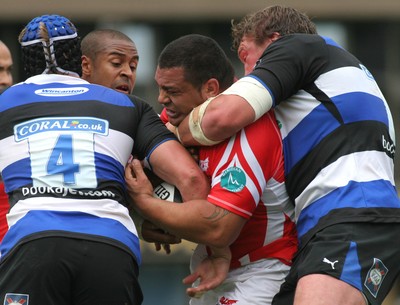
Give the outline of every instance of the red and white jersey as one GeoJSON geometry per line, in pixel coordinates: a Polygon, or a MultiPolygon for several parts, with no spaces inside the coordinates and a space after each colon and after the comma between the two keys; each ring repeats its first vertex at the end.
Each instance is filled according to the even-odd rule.
{"type": "Polygon", "coordinates": [[[9,208],[8,196],[6,193],[4,189],[4,185],[3,181],[0,181],[0,243],[8,229],[8,225],[6,217],[7,212],[8,214],[9,208]]]}
{"type": "Polygon", "coordinates": [[[244,128],[231,138],[217,145],[210,147],[202,147],[199,152],[200,166],[210,179],[211,183],[211,190],[208,196],[208,201],[242,217],[248,219],[236,241],[231,245],[232,257],[231,269],[265,258],[276,258],[289,265],[292,258],[297,249],[297,236],[294,221],[294,207],[287,194],[284,180],[284,164],[282,142],[274,113],[270,111],[254,123],[244,128]]]}

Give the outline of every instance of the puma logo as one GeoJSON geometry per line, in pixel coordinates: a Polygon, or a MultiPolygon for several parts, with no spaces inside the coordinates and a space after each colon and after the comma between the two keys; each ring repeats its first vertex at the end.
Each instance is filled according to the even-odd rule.
{"type": "Polygon", "coordinates": [[[332,262],[326,258],[324,258],[323,261],[325,263],[327,263],[331,265],[332,269],[335,269],[334,265],[339,261],[337,260],[336,260],[333,262],[332,262]]]}

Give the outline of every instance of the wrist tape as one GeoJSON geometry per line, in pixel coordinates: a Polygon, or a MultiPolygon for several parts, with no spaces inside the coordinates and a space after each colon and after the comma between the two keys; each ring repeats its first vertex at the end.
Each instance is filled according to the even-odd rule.
{"type": "Polygon", "coordinates": [[[219,143],[222,141],[215,141],[207,138],[204,133],[201,127],[201,123],[206,109],[208,105],[214,98],[215,97],[207,99],[204,103],[196,107],[190,112],[189,121],[189,127],[191,134],[196,141],[205,146],[211,146],[219,143]]]}

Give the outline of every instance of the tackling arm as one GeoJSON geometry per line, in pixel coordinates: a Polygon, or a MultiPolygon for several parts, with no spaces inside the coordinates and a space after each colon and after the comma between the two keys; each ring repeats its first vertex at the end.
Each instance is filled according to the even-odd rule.
{"type": "Polygon", "coordinates": [[[269,110],[270,110],[273,104],[273,100],[271,95],[267,89],[257,80],[251,77],[244,77],[235,83],[221,94],[211,100],[195,108],[181,123],[178,127],[175,132],[185,146],[192,145],[212,145],[225,139],[231,136],[244,127],[258,119],[269,110]]]}
{"type": "Polygon", "coordinates": [[[139,161],[135,159],[126,169],[125,176],[129,193],[133,200],[135,209],[145,217],[165,230],[179,237],[198,243],[204,244],[217,249],[229,246],[236,239],[247,220],[241,217],[211,203],[204,199],[189,200],[182,203],[169,202],[153,197],[152,193],[153,189],[151,184],[144,173],[139,161]]]}

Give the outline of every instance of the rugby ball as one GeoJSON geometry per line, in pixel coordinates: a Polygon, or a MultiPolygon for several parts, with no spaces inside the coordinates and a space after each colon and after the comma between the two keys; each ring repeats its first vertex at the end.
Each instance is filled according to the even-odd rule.
{"type": "Polygon", "coordinates": [[[153,196],[160,199],[178,203],[182,203],[182,199],[181,195],[179,191],[175,186],[168,183],[164,181],[154,187],[153,194],[153,196]]]}

